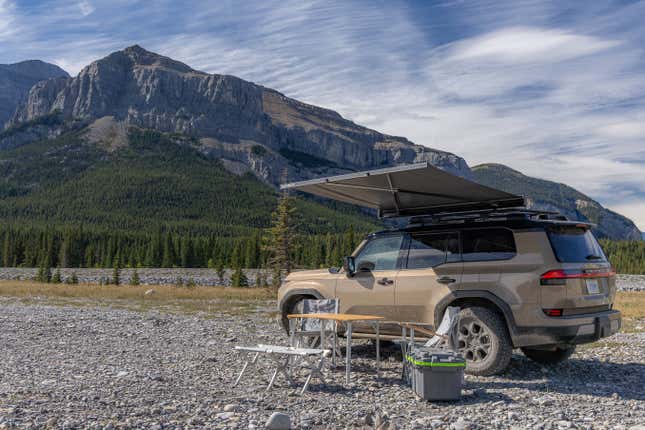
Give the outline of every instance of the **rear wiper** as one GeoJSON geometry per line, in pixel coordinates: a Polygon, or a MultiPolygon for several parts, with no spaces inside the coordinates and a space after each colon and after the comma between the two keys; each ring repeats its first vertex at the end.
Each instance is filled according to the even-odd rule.
{"type": "Polygon", "coordinates": [[[589,260],[598,260],[603,258],[603,257],[596,255],[591,254],[591,255],[586,256],[586,259],[589,260]]]}

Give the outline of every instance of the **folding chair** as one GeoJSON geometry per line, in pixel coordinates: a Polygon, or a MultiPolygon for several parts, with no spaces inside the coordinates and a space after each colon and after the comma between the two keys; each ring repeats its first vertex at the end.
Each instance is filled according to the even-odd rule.
{"type": "Polygon", "coordinates": [[[322,373],[325,358],[329,356],[330,350],[290,347],[259,344],[253,347],[236,346],[235,350],[245,353],[254,353],[252,360],[247,359],[233,386],[237,386],[248,367],[256,365],[261,354],[266,354],[275,364],[275,369],[266,390],[270,390],[273,386],[278,374],[282,374],[290,385],[294,384],[292,376],[292,367],[297,363],[298,367],[307,370],[305,383],[300,393],[304,393],[308,387],[312,378],[316,377],[321,380],[324,385],[326,382],[322,373]]]}
{"type": "Polygon", "coordinates": [[[403,367],[402,372],[402,378],[405,379],[409,375],[408,362],[407,358],[416,342],[415,339],[415,331],[433,336],[423,345],[427,347],[448,348],[456,352],[458,343],[456,327],[458,326],[458,316],[460,309],[459,307],[448,307],[445,311],[441,322],[436,331],[431,331],[413,323],[402,324],[402,339],[401,343],[403,367]]]}
{"type": "MultiPolygon", "coordinates": [[[[337,347],[337,322],[306,318],[301,318],[300,322],[293,320],[290,321],[291,339],[292,346],[301,347],[315,347],[324,348],[328,345],[331,347],[333,360],[340,351],[337,347]],[[320,345],[315,345],[320,338],[320,345]]],[[[312,314],[316,313],[329,314],[337,314],[339,311],[339,299],[333,298],[331,299],[309,299],[303,301],[303,305],[302,314],[312,314]]]]}
{"type": "Polygon", "coordinates": [[[429,347],[447,347],[455,352],[458,344],[456,327],[457,327],[459,321],[458,316],[460,309],[459,307],[447,307],[441,322],[434,336],[426,342],[424,346],[429,347]]]}

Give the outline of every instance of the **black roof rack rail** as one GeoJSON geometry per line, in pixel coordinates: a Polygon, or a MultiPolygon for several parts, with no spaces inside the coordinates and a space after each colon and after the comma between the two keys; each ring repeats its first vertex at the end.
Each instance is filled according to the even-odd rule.
{"type": "Polygon", "coordinates": [[[493,220],[545,220],[568,221],[567,217],[557,212],[529,209],[521,207],[515,208],[471,210],[473,211],[445,212],[411,217],[408,221],[408,226],[419,224],[423,225],[430,224],[452,223],[469,221],[478,222],[493,220]]]}

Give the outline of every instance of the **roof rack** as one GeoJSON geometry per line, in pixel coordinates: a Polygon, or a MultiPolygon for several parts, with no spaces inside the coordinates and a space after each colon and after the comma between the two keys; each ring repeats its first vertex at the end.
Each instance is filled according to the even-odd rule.
{"type": "Polygon", "coordinates": [[[449,223],[462,223],[467,221],[474,222],[492,221],[515,220],[540,220],[563,221],[568,221],[567,217],[557,212],[549,211],[534,210],[521,207],[516,208],[496,209],[486,209],[469,211],[451,212],[444,212],[428,215],[410,217],[407,226],[449,223]]]}

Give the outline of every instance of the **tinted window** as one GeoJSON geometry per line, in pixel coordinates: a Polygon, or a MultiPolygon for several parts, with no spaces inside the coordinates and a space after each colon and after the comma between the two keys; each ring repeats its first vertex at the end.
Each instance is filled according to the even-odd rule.
{"type": "Polygon", "coordinates": [[[589,229],[577,227],[558,227],[556,228],[550,228],[547,232],[557,258],[561,262],[603,262],[607,261],[606,257],[597,241],[589,229]]]}
{"type": "Polygon", "coordinates": [[[388,235],[373,238],[367,242],[356,258],[355,263],[357,270],[361,267],[361,263],[368,262],[374,264],[374,270],[392,270],[397,268],[397,263],[403,238],[403,235],[388,235]]]}
{"type": "Polygon", "coordinates": [[[416,233],[410,234],[410,244],[408,253],[407,264],[407,269],[414,269],[434,267],[446,262],[459,260],[459,252],[458,237],[457,233],[430,234],[416,233]]]}
{"type": "Polygon", "coordinates": [[[516,253],[516,247],[512,231],[505,229],[483,229],[479,230],[465,230],[462,232],[463,242],[463,261],[469,261],[499,260],[512,258],[516,253]]]}

